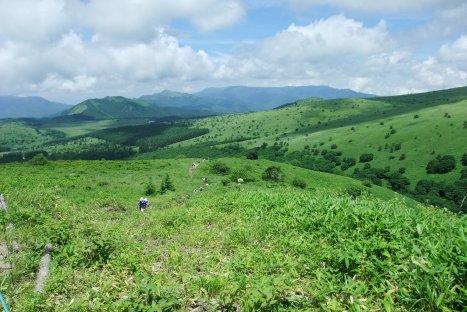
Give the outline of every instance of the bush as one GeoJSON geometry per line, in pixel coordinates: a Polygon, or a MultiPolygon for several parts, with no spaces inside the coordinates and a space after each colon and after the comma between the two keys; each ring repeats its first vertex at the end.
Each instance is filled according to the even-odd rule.
{"type": "Polygon", "coordinates": [[[388,179],[388,183],[389,183],[391,189],[398,192],[406,192],[408,189],[409,184],[410,186],[410,181],[404,176],[399,172],[394,172],[389,175],[388,179]]]}
{"type": "Polygon", "coordinates": [[[360,156],[359,160],[362,164],[364,162],[368,162],[373,160],[374,155],[371,153],[365,153],[361,155],[360,156]]]}
{"type": "Polygon", "coordinates": [[[257,160],[259,157],[259,155],[257,151],[256,150],[252,150],[247,153],[246,158],[252,160],[257,160]]]}
{"type": "Polygon", "coordinates": [[[365,190],[360,187],[355,185],[351,185],[344,190],[344,194],[345,194],[353,199],[355,199],[361,196],[366,192],[363,191],[365,190]]]}
{"type": "Polygon", "coordinates": [[[276,166],[270,166],[263,172],[262,179],[268,181],[272,181],[279,182],[284,180],[284,175],[282,172],[281,168],[276,166]]]}
{"type": "Polygon", "coordinates": [[[305,189],[307,185],[305,181],[303,179],[296,177],[292,182],[292,184],[293,186],[298,188],[305,189]]]}
{"type": "Polygon", "coordinates": [[[429,174],[442,174],[447,173],[451,171],[455,168],[455,160],[454,156],[450,155],[439,155],[435,158],[437,159],[430,160],[426,167],[426,172],[429,174]]]}
{"type": "Polygon", "coordinates": [[[467,166],[467,153],[465,153],[462,155],[461,162],[463,166],[467,166]]]}
{"type": "Polygon", "coordinates": [[[175,191],[175,188],[173,183],[170,178],[168,174],[166,174],[165,178],[161,183],[160,189],[159,190],[159,194],[163,194],[167,192],[168,191],[175,191]]]}
{"type": "Polygon", "coordinates": [[[211,168],[211,172],[215,174],[227,175],[230,171],[231,169],[225,163],[220,161],[215,161],[217,162],[212,163],[211,168]]]}
{"type": "Polygon", "coordinates": [[[362,185],[366,187],[371,188],[373,184],[372,184],[370,180],[366,180],[362,182],[362,185]]]}
{"type": "Polygon", "coordinates": [[[44,165],[48,164],[48,160],[43,153],[39,153],[30,160],[30,163],[33,165],[44,165]]]}
{"type": "Polygon", "coordinates": [[[156,192],[156,188],[152,180],[152,178],[150,178],[148,183],[146,184],[145,189],[145,195],[149,196],[154,194],[156,192]]]}

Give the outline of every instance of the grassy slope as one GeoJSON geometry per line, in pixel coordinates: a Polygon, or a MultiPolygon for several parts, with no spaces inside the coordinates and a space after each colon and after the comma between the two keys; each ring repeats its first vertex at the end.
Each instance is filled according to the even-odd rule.
{"type": "Polygon", "coordinates": [[[280,164],[287,177],[285,184],[266,183],[259,178],[263,169],[275,163],[267,161],[248,161],[236,159],[223,159],[234,171],[242,171],[258,181],[237,186],[235,182],[226,187],[220,182],[226,177],[209,174],[209,162],[202,162],[192,178],[188,177],[188,167],[195,159],[118,162],[100,161],[54,162],[44,167],[15,164],[1,165],[0,188],[5,192],[9,205],[9,218],[15,225],[14,235],[22,247],[15,261],[14,287],[4,283],[2,291],[14,311],[46,311],[121,310],[131,305],[138,312],[150,306],[183,309],[212,306],[226,309],[240,307],[245,310],[301,310],[305,309],[337,310],[380,309],[393,305],[398,309],[458,309],[466,304],[465,279],[466,219],[441,210],[417,206],[411,201],[384,189],[371,188],[382,201],[372,196],[352,200],[341,191],[357,181],[280,164]],[[46,293],[42,296],[32,295],[33,280],[42,246],[51,240],[57,247],[53,256],[51,275],[46,293]],[[176,192],[150,198],[155,205],[144,214],[137,213],[135,205],[150,177],[157,186],[168,172],[177,188],[176,192]],[[309,189],[305,190],[292,189],[288,184],[295,175],[307,180],[309,189]],[[203,176],[209,176],[211,186],[202,193],[192,193],[193,188],[199,187],[203,176]]]}
{"type": "Polygon", "coordinates": [[[172,145],[176,147],[209,142],[216,144],[227,142],[239,142],[243,147],[250,148],[259,146],[263,143],[273,144],[282,141],[288,143],[289,151],[300,150],[306,145],[329,150],[332,144],[337,144],[337,150],[342,151],[344,156],[358,158],[363,152],[374,153],[375,159],[371,165],[382,168],[389,165],[394,170],[404,166],[407,170],[407,176],[413,183],[422,178],[426,178],[425,165],[438,154],[447,154],[454,155],[458,162],[456,170],[448,174],[434,176],[434,179],[447,181],[458,180],[461,168],[460,159],[465,150],[466,130],[463,123],[467,120],[467,100],[455,101],[461,99],[456,88],[452,97],[438,95],[431,102],[426,100],[426,95],[420,96],[423,101],[418,102],[411,97],[409,101],[403,97],[400,103],[395,100],[399,97],[378,100],[352,99],[325,101],[313,99],[303,101],[276,110],[247,114],[241,114],[213,117],[197,121],[196,126],[210,129],[210,133],[198,138],[172,145]],[[401,150],[391,153],[390,146],[399,143],[403,144],[401,150]],[[396,133],[386,138],[391,126],[395,129],[396,133]],[[406,155],[406,160],[398,160],[402,153],[406,155]],[[378,151],[379,146],[383,147],[382,151],[378,151]],[[442,104],[444,100],[450,104],[442,104]],[[384,148],[387,143],[389,148],[384,148]],[[427,108],[421,108],[424,104],[427,108]],[[421,116],[415,119],[415,115],[421,116]]]}
{"type": "Polygon", "coordinates": [[[21,150],[27,148],[33,149],[42,147],[44,143],[51,141],[54,139],[50,132],[45,129],[36,129],[30,126],[26,123],[21,121],[13,120],[0,120],[0,146],[10,148],[12,151],[17,150],[21,150]]]}

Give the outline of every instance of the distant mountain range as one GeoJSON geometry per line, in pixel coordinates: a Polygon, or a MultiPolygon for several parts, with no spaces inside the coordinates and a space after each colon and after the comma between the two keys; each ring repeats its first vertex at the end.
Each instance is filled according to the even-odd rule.
{"type": "Polygon", "coordinates": [[[171,91],[167,90],[156,94],[143,96],[138,99],[146,101],[158,106],[183,107],[188,107],[222,113],[229,112],[237,112],[258,111],[271,109],[284,104],[296,101],[300,99],[315,97],[325,99],[348,98],[366,98],[373,97],[374,95],[356,92],[348,89],[338,89],[326,86],[275,87],[255,87],[233,86],[232,87],[212,88],[208,88],[196,93],[190,94],[171,91]]]}
{"type": "Polygon", "coordinates": [[[166,90],[152,95],[145,95],[135,99],[131,99],[119,96],[110,96],[100,99],[88,99],[72,107],[60,103],[52,102],[39,97],[26,97],[0,96],[0,118],[19,118],[23,117],[36,118],[48,117],[60,115],[63,120],[64,115],[80,119],[138,118],[143,117],[157,118],[172,117],[196,117],[222,113],[230,113],[267,110],[288,103],[294,102],[300,99],[315,97],[325,99],[348,98],[368,98],[374,95],[356,92],[348,89],[337,89],[325,86],[279,87],[254,87],[234,86],[219,88],[208,88],[193,94],[166,90]]]}
{"type": "Polygon", "coordinates": [[[56,114],[69,108],[71,106],[60,103],[52,102],[40,97],[28,97],[6,96],[0,96],[0,119],[5,118],[40,118],[50,116],[56,114]]]}

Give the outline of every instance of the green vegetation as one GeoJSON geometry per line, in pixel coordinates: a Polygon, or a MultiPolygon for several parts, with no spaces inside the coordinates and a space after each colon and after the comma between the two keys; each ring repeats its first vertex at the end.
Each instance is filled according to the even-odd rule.
{"type": "Polygon", "coordinates": [[[285,162],[309,169],[352,176],[408,194],[418,199],[437,205],[444,206],[456,211],[467,209],[462,201],[466,193],[465,182],[460,178],[462,169],[460,160],[465,152],[464,142],[467,116],[467,87],[422,94],[368,99],[349,99],[331,100],[307,99],[270,111],[222,116],[207,118],[197,121],[193,126],[202,129],[209,129],[209,133],[172,145],[168,148],[136,157],[141,159],[177,157],[181,155],[192,157],[215,157],[230,156],[245,157],[249,159],[264,158],[280,162],[285,162]],[[416,186],[419,181],[428,179],[436,184],[440,183],[454,188],[457,195],[445,197],[446,192],[442,191],[427,198],[417,193],[416,186]],[[442,174],[428,174],[425,168],[438,154],[453,156],[456,163],[453,167],[450,160],[449,170],[442,174]]]}
{"type": "Polygon", "coordinates": [[[0,287],[13,311],[157,311],[190,310],[294,311],[301,310],[343,311],[383,310],[388,311],[457,311],[467,307],[467,241],[466,237],[467,187],[467,153],[464,140],[467,127],[467,87],[442,91],[394,97],[328,100],[306,99],[270,111],[218,116],[196,120],[171,118],[151,120],[158,108],[146,102],[116,97],[87,101],[75,107],[68,115],[46,120],[0,120],[0,190],[7,199],[8,211],[0,211],[1,242],[10,252],[0,260],[13,266],[0,272],[0,287]],[[34,281],[43,248],[48,242],[54,245],[50,275],[44,294],[34,294],[34,281]],[[147,196],[153,205],[142,214],[136,207],[140,196],[147,196]],[[106,117],[123,119],[93,120],[106,117]],[[14,252],[13,241],[20,247],[14,252]]]}
{"type": "Polygon", "coordinates": [[[429,311],[462,310],[467,304],[466,286],[467,219],[447,211],[419,205],[409,199],[377,186],[364,189],[359,181],[345,177],[311,171],[262,159],[254,160],[227,158],[214,161],[187,159],[131,161],[49,161],[46,168],[24,164],[1,164],[0,187],[8,201],[8,213],[2,215],[3,224],[14,223],[9,238],[3,235],[3,240],[14,238],[21,246],[12,258],[14,269],[3,277],[1,289],[12,311],[132,311],[210,309],[251,311],[296,310],[425,310],[429,311]],[[44,294],[33,293],[35,275],[45,243],[53,243],[52,266],[44,294]],[[148,179],[156,185],[169,179],[177,188],[173,191],[149,196],[152,207],[141,214],[136,207],[137,201],[147,189],[148,179]],[[229,168],[229,174],[248,173],[251,179],[243,184],[223,184],[226,175],[211,172],[219,166],[229,168]],[[279,167],[283,180],[275,183],[261,180],[264,173],[277,171],[279,167]],[[193,189],[203,184],[200,177],[209,177],[209,186],[202,192],[192,193],[193,189]],[[199,166],[188,176],[189,165],[199,161],[199,166]],[[295,180],[305,182],[305,189],[293,187],[295,180]]]}
{"type": "Polygon", "coordinates": [[[455,168],[456,162],[455,158],[451,155],[439,155],[434,159],[429,161],[427,165],[426,170],[428,174],[443,174],[447,173],[451,171],[455,168]]]}

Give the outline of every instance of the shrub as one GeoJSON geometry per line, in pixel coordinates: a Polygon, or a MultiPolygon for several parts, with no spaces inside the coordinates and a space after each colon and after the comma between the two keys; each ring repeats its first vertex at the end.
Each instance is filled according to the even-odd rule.
{"type": "Polygon", "coordinates": [[[399,173],[404,174],[406,172],[406,168],[404,167],[400,167],[398,170],[399,173]]]}
{"type": "Polygon", "coordinates": [[[43,153],[39,153],[30,160],[30,163],[33,165],[40,165],[40,166],[48,164],[48,160],[43,153]]]}
{"type": "Polygon", "coordinates": [[[359,160],[361,163],[366,162],[372,161],[374,156],[372,153],[363,153],[365,154],[361,154],[359,160]]]}
{"type": "Polygon", "coordinates": [[[362,185],[366,187],[371,188],[372,186],[372,184],[370,180],[366,180],[362,182],[362,185]]]}
{"type": "Polygon", "coordinates": [[[167,173],[164,179],[161,183],[160,190],[159,188],[159,193],[162,194],[166,193],[168,191],[175,191],[175,188],[173,183],[170,178],[168,174],[167,173]]]}
{"type": "Polygon", "coordinates": [[[257,160],[259,157],[258,152],[256,150],[252,150],[247,153],[246,158],[252,160],[257,160]]]}
{"type": "Polygon", "coordinates": [[[296,176],[292,182],[292,185],[295,187],[303,189],[305,189],[307,185],[305,181],[302,179],[297,177],[296,176]]]}
{"type": "Polygon", "coordinates": [[[350,198],[355,199],[361,196],[366,192],[363,191],[365,190],[360,187],[355,185],[351,185],[344,190],[344,194],[345,194],[350,197],[350,198]]]}
{"type": "Polygon", "coordinates": [[[429,174],[442,174],[447,173],[451,171],[455,168],[455,160],[454,156],[450,155],[438,155],[436,158],[430,161],[429,162],[426,167],[426,172],[429,174]]]}
{"type": "Polygon", "coordinates": [[[148,183],[146,184],[145,189],[145,195],[149,196],[154,194],[156,192],[156,188],[152,180],[152,178],[150,178],[148,183]]]}
{"type": "Polygon", "coordinates": [[[405,154],[401,154],[399,158],[399,160],[405,160],[406,156],[405,154]]]}
{"type": "Polygon", "coordinates": [[[467,166],[467,153],[465,153],[462,155],[461,162],[463,166],[467,166]]]}
{"type": "Polygon", "coordinates": [[[276,166],[270,166],[263,172],[262,179],[268,181],[272,181],[279,182],[284,180],[284,175],[282,172],[281,168],[276,166]]]}
{"type": "Polygon", "coordinates": [[[225,163],[220,161],[215,161],[217,162],[212,163],[211,168],[211,172],[217,174],[225,175],[229,173],[231,169],[225,163]]]}
{"type": "Polygon", "coordinates": [[[410,181],[399,172],[394,172],[389,175],[388,179],[388,183],[389,183],[391,189],[398,192],[406,192],[408,189],[409,184],[410,186],[410,181]]]}

